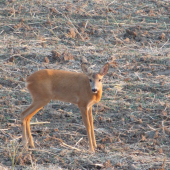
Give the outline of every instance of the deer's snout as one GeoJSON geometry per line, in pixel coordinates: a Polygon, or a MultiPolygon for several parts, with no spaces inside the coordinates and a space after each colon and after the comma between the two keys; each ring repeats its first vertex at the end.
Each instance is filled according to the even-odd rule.
{"type": "Polygon", "coordinates": [[[92,89],[93,94],[94,93],[97,93],[97,89],[92,89]]]}

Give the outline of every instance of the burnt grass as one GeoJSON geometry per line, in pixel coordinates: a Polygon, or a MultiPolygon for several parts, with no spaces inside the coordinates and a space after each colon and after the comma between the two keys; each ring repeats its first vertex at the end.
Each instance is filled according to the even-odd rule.
{"type": "Polygon", "coordinates": [[[0,7],[0,169],[7,169],[85,169],[114,169],[135,170],[146,169],[150,170],[157,169],[161,170],[170,168],[170,80],[169,76],[170,72],[170,2],[166,0],[161,1],[153,0],[115,0],[90,0],[86,1],[80,0],[49,1],[35,0],[0,0],[0,7]],[[81,72],[80,66],[81,62],[87,63],[95,72],[108,61],[110,65],[110,69],[103,81],[103,95],[101,101],[93,107],[93,112],[96,140],[98,146],[95,153],[89,153],[86,131],[82,121],[79,109],[74,105],[57,101],[52,101],[35,115],[31,121],[31,128],[36,148],[27,150],[22,147],[21,140],[21,124],[20,113],[30,105],[31,97],[25,86],[25,78],[39,69],[58,69],[81,72]]]}

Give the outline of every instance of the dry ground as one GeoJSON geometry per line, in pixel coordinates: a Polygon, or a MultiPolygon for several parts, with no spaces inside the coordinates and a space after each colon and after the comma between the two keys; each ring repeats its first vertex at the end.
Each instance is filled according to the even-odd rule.
{"type": "Polygon", "coordinates": [[[170,169],[170,81],[169,77],[170,71],[170,4],[169,0],[64,0],[0,0],[0,122],[0,169],[7,169],[73,169],[123,169],[127,170],[160,169],[170,169]],[[85,62],[90,65],[92,69],[97,70],[106,62],[110,62],[110,69],[108,74],[104,79],[104,90],[102,99],[98,105],[94,106],[93,112],[96,138],[98,146],[95,153],[89,153],[86,132],[82,122],[79,110],[73,105],[56,101],[52,101],[32,118],[32,131],[35,143],[36,149],[26,151],[21,145],[20,113],[32,102],[24,82],[27,76],[37,70],[47,68],[68,70],[80,72],[80,62],[85,62]]]}

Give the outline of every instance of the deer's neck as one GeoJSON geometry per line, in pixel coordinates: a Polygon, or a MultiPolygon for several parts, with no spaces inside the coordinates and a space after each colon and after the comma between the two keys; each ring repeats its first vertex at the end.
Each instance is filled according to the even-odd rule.
{"type": "Polygon", "coordinates": [[[99,102],[101,100],[102,94],[102,87],[97,93],[96,95],[95,93],[96,101],[97,102],[99,102]]]}

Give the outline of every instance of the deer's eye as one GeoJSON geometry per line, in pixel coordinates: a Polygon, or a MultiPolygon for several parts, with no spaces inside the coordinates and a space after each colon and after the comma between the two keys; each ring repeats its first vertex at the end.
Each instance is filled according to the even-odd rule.
{"type": "Polygon", "coordinates": [[[101,82],[101,79],[99,79],[99,82],[101,82]]]}
{"type": "Polygon", "coordinates": [[[91,81],[93,80],[89,79],[90,82],[93,82],[91,81]]]}

